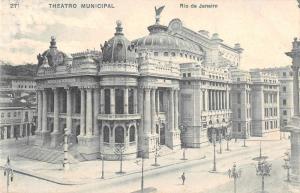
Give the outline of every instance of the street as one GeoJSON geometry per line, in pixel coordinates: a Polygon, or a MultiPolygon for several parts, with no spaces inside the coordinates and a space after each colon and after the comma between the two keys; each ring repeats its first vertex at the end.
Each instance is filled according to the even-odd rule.
{"type": "MultiPolygon", "coordinates": [[[[231,193],[233,189],[233,179],[229,179],[227,171],[235,162],[238,168],[241,168],[242,172],[241,178],[237,182],[237,192],[242,193],[249,193],[259,191],[261,186],[261,179],[256,173],[255,164],[258,163],[252,159],[259,155],[259,142],[253,142],[247,148],[241,147],[241,143],[232,143],[232,145],[237,146],[237,150],[228,152],[223,150],[223,154],[217,154],[217,173],[210,172],[212,168],[212,146],[207,147],[210,153],[205,159],[199,160],[192,160],[177,164],[172,165],[155,170],[149,170],[144,172],[144,187],[155,187],[159,192],[168,193],[184,192],[211,193],[231,193]],[[183,171],[186,176],[186,182],[183,186],[180,177],[183,171]]],[[[90,192],[88,193],[99,192],[111,193],[120,192],[131,192],[139,190],[141,182],[141,173],[139,172],[110,179],[103,180],[99,178],[86,184],[78,185],[60,185],[20,174],[16,174],[10,188],[10,192],[48,193],[53,192],[90,192]]],[[[271,176],[265,178],[266,189],[273,193],[285,193],[288,185],[284,180],[286,177],[286,172],[282,167],[283,163],[283,155],[289,148],[288,140],[272,141],[264,142],[263,151],[263,155],[268,155],[268,159],[272,164],[271,176]]],[[[6,187],[6,178],[1,174],[1,187],[6,187]]],[[[189,155],[189,150],[187,150],[187,158],[189,155]]],[[[0,188],[2,191],[7,189],[0,188]]],[[[289,192],[294,193],[295,190],[289,192]]],[[[100,168],[94,168],[98,170],[100,168]]]]}

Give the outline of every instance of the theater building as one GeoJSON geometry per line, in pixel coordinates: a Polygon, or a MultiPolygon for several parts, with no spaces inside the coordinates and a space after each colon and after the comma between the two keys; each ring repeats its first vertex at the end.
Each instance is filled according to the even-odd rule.
{"type": "Polygon", "coordinates": [[[87,160],[96,158],[101,153],[107,159],[113,160],[118,158],[118,152],[122,152],[124,158],[134,158],[143,154],[147,157],[152,155],[157,147],[173,150],[179,149],[183,143],[190,147],[200,147],[200,144],[208,144],[211,139],[212,132],[216,132],[218,139],[224,137],[226,133],[230,132],[232,123],[230,106],[231,76],[228,66],[239,66],[243,49],[237,44],[233,47],[224,44],[222,39],[216,33],[211,36],[204,30],[196,32],[184,27],[179,19],[172,20],[168,26],[161,25],[158,16],[156,22],[148,27],[149,34],[144,37],[130,41],[124,36],[122,23],[117,20],[114,36],[101,45],[101,51],[92,50],[69,55],[59,50],[57,44],[56,39],[52,36],[49,49],[38,55],[38,67],[36,81],[38,108],[38,119],[36,145],[55,149],[61,148],[65,127],[69,138],[69,143],[73,153],[82,157],[87,160]]]}

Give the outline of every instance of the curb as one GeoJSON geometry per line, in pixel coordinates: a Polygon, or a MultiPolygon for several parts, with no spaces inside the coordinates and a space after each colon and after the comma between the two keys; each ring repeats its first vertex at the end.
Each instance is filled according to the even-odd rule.
{"type": "MultiPolygon", "coordinates": [[[[32,177],[43,180],[61,185],[81,185],[90,183],[92,180],[96,180],[99,178],[92,179],[88,181],[90,182],[77,182],[68,180],[60,179],[55,178],[38,174],[36,174],[32,172],[16,168],[11,168],[15,171],[14,172],[24,175],[32,177]]],[[[186,163],[190,161],[192,161],[201,160],[206,158],[205,154],[204,156],[201,157],[196,159],[185,160],[180,162],[172,163],[167,165],[163,165],[156,167],[145,169],[144,172],[147,172],[163,168],[169,167],[175,165],[186,163]]],[[[126,176],[133,175],[141,172],[139,171],[135,171],[133,172],[127,173],[123,175],[115,176],[103,179],[106,180],[115,179],[126,176]]],[[[0,166],[1,169],[4,169],[4,166],[0,166]]]]}

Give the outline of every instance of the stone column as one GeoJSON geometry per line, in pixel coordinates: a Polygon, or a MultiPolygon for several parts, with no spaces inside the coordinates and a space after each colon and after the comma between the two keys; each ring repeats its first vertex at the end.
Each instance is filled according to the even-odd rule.
{"type": "Polygon", "coordinates": [[[102,88],[100,90],[100,114],[105,114],[105,90],[106,89],[102,88]]]}
{"type": "Polygon", "coordinates": [[[14,130],[14,125],[11,125],[10,130],[11,128],[10,137],[10,138],[14,138],[15,135],[14,130]]]}
{"type": "Polygon", "coordinates": [[[133,91],[133,109],[134,107],[133,113],[136,114],[138,113],[138,105],[137,92],[137,88],[134,88],[133,91]]]}
{"type": "Polygon", "coordinates": [[[42,91],[43,97],[42,95],[43,100],[42,115],[42,132],[47,132],[47,99],[46,90],[44,90],[42,91]]]}
{"type": "Polygon", "coordinates": [[[229,90],[226,90],[226,109],[230,109],[229,103],[230,104],[229,100],[230,100],[229,94],[229,90]]]}
{"type": "Polygon", "coordinates": [[[5,126],[3,127],[4,131],[3,136],[4,134],[4,139],[7,139],[7,127],[5,126]]]}
{"type": "Polygon", "coordinates": [[[141,133],[141,135],[144,131],[144,126],[143,122],[144,118],[144,90],[143,88],[139,88],[138,96],[139,94],[138,101],[138,112],[141,116],[141,118],[139,126],[139,133],[141,133]]]}
{"type": "Polygon", "coordinates": [[[23,137],[23,124],[20,124],[19,127],[19,136],[20,138],[23,137]]]}
{"type": "Polygon", "coordinates": [[[72,105],[71,88],[66,88],[67,96],[67,106],[66,121],[66,128],[69,130],[67,130],[70,135],[72,128],[72,105]]]}
{"type": "Polygon", "coordinates": [[[156,115],[156,111],[155,107],[156,109],[155,97],[156,89],[151,89],[151,134],[154,134],[155,133],[155,129],[156,123],[155,125],[156,115]]]}
{"type": "Polygon", "coordinates": [[[157,88],[156,95],[156,107],[157,115],[159,115],[160,109],[160,100],[159,96],[160,92],[157,88]]]}
{"type": "Polygon", "coordinates": [[[53,88],[54,98],[54,111],[53,116],[54,116],[53,120],[53,124],[54,130],[53,128],[53,133],[55,133],[59,132],[59,101],[58,92],[58,88],[53,88]]]}
{"type": "Polygon", "coordinates": [[[92,90],[91,88],[87,88],[86,110],[86,135],[88,136],[92,136],[93,119],[92,117],[93,115],[92,98],[92,90]]]}
{"type": "Polygon", "coordinates": [[[116,89],[112,88],[110,90],[110,114],[115,114],[115,90],[116,89]]]}
{"type": "Polygon", "coordinates": [[[208,90],[206,90],[204,91],[205,99],[205,106],[206,104],[205,110],[208,111],[209,109],[209,101],[208,90]]]}
{"type": "Polygon", "coordinates": [[[143,90],[145,90],[144,107],[144,133],[146,134],[150,134],[151,130],[151,107],[150,92],[150,88],[146,88],[143,90]]]}
{"type": "Polygon", "coordinates": [[[294,104],[294,116],[298,116],[299,114],[299,79],[298,75],[299,71],[299,66],[292,65],[293,73],[293,86],[294,100],[293,98],[294,104]]]}
{"type": "Polygon", "coordinates": [[[86,98],[85,89],[83,88],[81,88],[81,106],[80,121],[80,136],[84,136],[85,135],[85,131],[86,115],[85,116],[86,112],[86,98]]]}
{"type": "Polygon", "coordinates": [[[219,110],[219,99],[220,101],[219,95],[219,91],[216,91],[216,110],[219,110]]]}
{"type": "MultiPolygon", "coordinates": [[[[178,95],[179,91],[176,89],[174,92],[174,104],[175,102],[174,111],[174,124],[175,130],[178,130],[178,118],[179,120],[178,114],[179,106],[178,101],[179,103],[178,99],[178,95]]],[[[200,91],[201,93],[203,92],[201,91],[200,91]]],[[[201,100],[200,102],[202,102],[201,100]]]]}
{"type": "Polygon", "coordinates": [[[100,135],[99,134],[98,121],[99,105],[99,88],[95,88],[94,91],[94,115],[93,124],[94,128],[93,132],[94,130],[93,134],[96,136],[100,135]]]}
{"type": "Polygon", "coordinates": [[[42,106],[43,102],[42,97],[42,92],[41,90],[37,90],[38,98],[38,117],[37,128],[37,132],[41,132],[42,128],[42,108],[43,104],[42,106]]]}
{"type": "Polygon", "coordinates": [[[209,96],[208,104],[209,102],[209,106],[208,110],[212,110],[212,94],[211,90],[208,90],[208,96],[209,94],[208,98],[209,96]]]}
{"type": "Polygon", "coordinates": [[[124,114],[128,114],[128,88],[124,88],[124,96],[123,94],[124,100],[123,98],[124,102],[124,114]]]}
{"type": "Polygon", "coordinates": [[[217,110],[217,92],[218,91],[214,90],[214,110],[217,110]]]}
{"type": "Polygon", "coordinates": [[[170,88],[169,95],[169,122],[168,120],[169,127],[169,131],[174,131],[174,91],[171,89],[170,88]]]}
{"type": "Polygon", "coordinates": [[[220,96],[220,100],[219,105],[221,110],[223,110],[223,91],[221,91],[219,92],[220,96]]]}

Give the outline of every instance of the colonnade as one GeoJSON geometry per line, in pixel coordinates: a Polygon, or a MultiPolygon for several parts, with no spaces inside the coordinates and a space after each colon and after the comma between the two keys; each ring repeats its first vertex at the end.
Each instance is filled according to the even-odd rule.
{"type": "MultiPolygon", "coordinates": [[[[95,136],[99,135],[98,124],[98,114],[105,114],[105,88],[110,90],[110,114],[116,114],[115,95],[115,87],[103,87],[100,89],[96,87],[79,87],[80,91],[80,136],[84,136],[88,137],[95,136]]],[[[58,88],[52,88],[53,92],[53,134],[58,133],[62,133],[63,128],[59,129],[59,119],[65,117],[66,121],[66,128],[68,128],[68,132],[71,133],[73,112],[72,111],[72,106],[74,98],[74,94],[72,91],[73,87],[67,87],[63,88],[58,88]],[[66,102],[66,111],[64,116],[60,116],[60,109],[64,102],[66,102]],[[60,93],[63,89],[66,91],[66,101],[61,100],[61,96],[60,93]]],[[[47,90],[43,89],[44,90],[37,90],[38,102],[38,122],[37,131],[42,133],[49,132],[47,125],[48,112],[47,108],[49,107],[48,103],[47,90]]],[[[124,91],[124,108],[124,114],[129,114],[128,95],[129,89],[133,89],[133,114],[137,114],[137,89],[135,88],[125,87],[127,88],[122,88],[124,91]]]]}
{"type": "Polygon", "coordinates": [[[27,136],[31,136],[32,134],[32,124],[30,123],[21,123],[23,124],[19,124],[13,125],[15,124],[4,126],[3,125],[0,129],[0,140],[2,139],[17,138],[15,137],[21,138],[27,136]],[[18,132],[16,131],[19,130],[18,132]],[[9,136],[8,134],[9,132],[9,136]]]}
{"type": "Polygon", "coordinates": [[[230,102],[229,101],[230,99],[229,95],[229,91],[227,90],[218,90],[208,89],[207,91],[208,99],[208,103],[207,101],[208,108],[205,109],[210,110],[223,110],[231,108],[229,106],[230,102]]]}
{"type": "MultiPolygon", "coordinates": [[[[160,92],[166,92],[166,90],[162,90],[152,87],[142,87],[141,89],[140,87],[139,98],[140,103],[139,106],[139,112],[143,115],[143,119],[141,123],[143,130],[144,134],[148,136],[153,135],[157,132],[155,130],[158,117],[160,110],[160,92]]],[[[178,130],[178,107],[179,109],[178,101],[179,89],[169,89],[167,90],[168,96],[168,127],[170,132],[177,130],[178,130]]]]}

